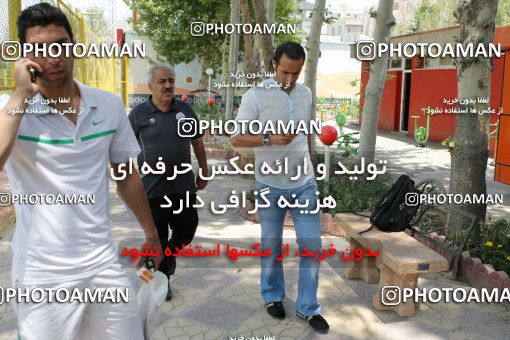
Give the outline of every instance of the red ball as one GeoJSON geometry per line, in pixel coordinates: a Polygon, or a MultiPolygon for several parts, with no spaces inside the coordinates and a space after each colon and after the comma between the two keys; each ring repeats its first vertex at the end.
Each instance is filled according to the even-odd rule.
{"type": "Polygon", "coordinates": [[[323,126],[321,131],[320,138],[321,142],[326,145],[331,145],[337,140],[338,136],[337,130],[332,126],[326,125],[324,126],[323,126]]]}
{"type": "Polygon", "coordinates": [[[187,102],[188,98],[188,96],[186,95],[182,95],[181,99],[182,99],[183,102],[187,102]]]}
{"type": "Polygon", "coordinates": [[[210,98],[207,100],[207,104],[210,106],[213,106],[215,104],[215,100],[214,98],[210,98]]]}

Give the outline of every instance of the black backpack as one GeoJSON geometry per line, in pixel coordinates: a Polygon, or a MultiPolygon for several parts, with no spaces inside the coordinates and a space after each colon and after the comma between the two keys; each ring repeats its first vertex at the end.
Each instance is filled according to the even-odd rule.
{"type": "Polygon", "coordinates": [[[419,203],[418,196],[421,192],[414,187],[415,183],[406,175],[401,175],[393,185],[384,195],[376,205],[370,217],[370,221],[372,226],[368,229],[359,233],[360,234],[370,231],[375,226],[380,230],[384,232],[399,232],[404,230],[410,226],[410,223],[416,214],[419,208],[419,203]],[[417,205],[408,205],[406,200],[412,203],[417,205]],[[411,195],[406,199],[407,193],[411,195]]]}

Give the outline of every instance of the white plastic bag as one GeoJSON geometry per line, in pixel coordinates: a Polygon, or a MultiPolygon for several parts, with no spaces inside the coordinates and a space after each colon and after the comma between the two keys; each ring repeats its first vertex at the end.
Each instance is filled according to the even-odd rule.
{"type": "Polygon", "coordinates": [[[137,295],[137,299],[140,309],[145,340],[150,340],[155,330],[160,317],[161,311],[160,307],[165,301],[168,289],[168,277],[161,272],[157,271],[155,273],[155,278],[147,283],[143,281],[137,295]]]}

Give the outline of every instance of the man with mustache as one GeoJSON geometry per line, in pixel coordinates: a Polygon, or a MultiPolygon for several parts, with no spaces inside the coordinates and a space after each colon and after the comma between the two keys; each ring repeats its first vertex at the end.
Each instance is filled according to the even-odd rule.
{"type": "MultiPolygon", "coordinates": [[[[0,105],[0,169],[5,166],[13,193],[17,195],[94,195],[93,204],[54,204],[44,201],[33,204],[15,202],[16,216],[16,228],[13,240],[13,256],[12,272],[13,286],[22,289],[45,291],[41,304],[24,300],[16,304],[18,339],[143,339],[140,314],[130,280],[119,263],[109,221],[108,164],[116,171],[122,163],[125,167],[140,151],[120,98],[111,93],[87,86],[73,79],[73,55],[36,55],[32,53],[28,57],[17,61],[14,68],[16,87],[6,105],[0,105]],[[128,289],[129,301],[99,303],[55,302],[55,291],[84,294],[88,290],[97,292],[115,288],[128,289]],[[36,71],[35,83],[31,82],[30,68],[36,71]]],[[[43,47],[55,43],[74,43],[73,33],[68,20],[61,10],[45,2],[24,9],[17,21],[20,44],[28,43],[43,47]]],[[[139,175],[135,172],[116,182],[121,197],[135,214],[145,234],[149,248],[162,250],[139,175]]],[[[163,259],[160,254],[155,260],[156,268],[163,259]]]]}
{"type": "MultiPolygon", "coordinates": [[[[191,145],[203,175],[207,176],[208,172],[207,158],[202,136],[197,130],[190,135],[181,137],[178,132],[178,121],[182,119],[192,120],[198,124],[198,118],[190,106],[183,102],[174,98],[175,78],[175,72],[171,67],[161,64],[152,66],[148,73],[148,87],[152,94],[147,101],[133,108],[129,115],[130,122],[141,147],[142,151],[138,157],[138,163],[140,167],[145,163],[149,165],[151,169],[157,169],[156,164],[160,162],[164,163],[165,172],[161,174],[151,173],[143,175],[142,179],[163,249],[168,246],[174,253],[176,248],[181,248],[190,244],[195,234],[198,224],[198,216],[197,209],[192,206],[196,203],[196,191],[206,188],[207,182],[198,176],[195,178],[192,171],[177,175],[172,181],[166,178],[174,176],[174,166],[179,170],[183,170],[182,164],[191,164],[191,145]],[[168,204],[169,199],[172,204],[169,208],[161,207],[162,204],[168,204]],[[172,232],[169,240],[169,226],[172,232]]],[[[168,276],[168,287],[167,300],[173,298],[170,283],[170,276],[175,273],[176,265],[176,256],[165,256],[159,270],[168,276]]]]}

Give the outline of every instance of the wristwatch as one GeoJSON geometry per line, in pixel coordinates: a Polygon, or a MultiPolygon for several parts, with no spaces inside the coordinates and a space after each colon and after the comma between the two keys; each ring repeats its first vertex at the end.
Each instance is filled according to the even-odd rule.
{"type": "Polygon", "coordinates": [[[263,145],[267,147],[271,146],[271,143],[269,139],[269,134],[264,134],[263,137],[263,145]]]}

